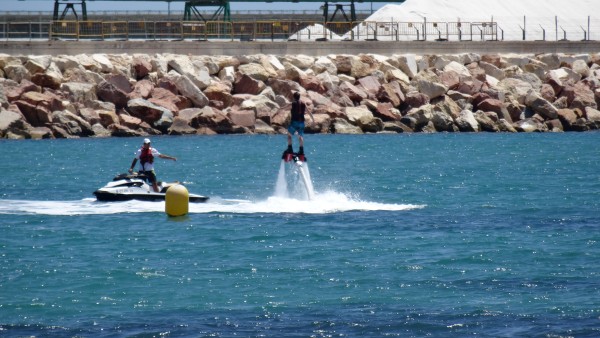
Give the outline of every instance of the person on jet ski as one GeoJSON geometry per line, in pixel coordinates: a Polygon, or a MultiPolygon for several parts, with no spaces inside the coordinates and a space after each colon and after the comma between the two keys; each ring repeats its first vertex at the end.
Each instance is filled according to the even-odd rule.
{"type": "MultiPolygon", "coordinates": [[[[292,142],[292,138],[293,134],[297,133],[299,142],[299,150],[298,155],[304,155],[303,141],[305,122],[306,104],[300,100],[301,96],[299,92],[294,92],[293,96],[293,100],[291,108],[291,121],[287,131],[287,139],[288,147],[284,154],[287,153],[293,154],[292,142]]],[[[314,118],[311,111],[309,113],[311,118],[314,124],[314,118]]]]}
{"type": "Polygon", "coordinates": [[[155,157],[176,161],[176,158],[168,155],[162,154],[155,148],[151,147],[151,140],[145,137],[142,147],[138,149],[132,162],[129,172],[132,173],[136,164],[139,158],[140,164],[140,169],[139,173],[145,174],[152,185],[155,192],[159,192],[156,175],[155,175],[153,163],[155,157]]]}

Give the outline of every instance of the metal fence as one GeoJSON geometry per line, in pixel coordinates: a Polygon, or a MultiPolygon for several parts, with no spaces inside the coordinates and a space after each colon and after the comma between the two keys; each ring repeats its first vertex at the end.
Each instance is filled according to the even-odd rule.
{"type": "Polygon", "coordinates": [[[197,40],[284,41],[288,40],[303,41],[333,40],[402,41],[476,41],[486,41],[503,40],[496,22],[374,22],[370,21],[354,22],[317,22],[286,20],[257,21],[121,21],[87,21],[16,22],[0,22],[0,40],[17,39],[22,40],[197,40]]]}

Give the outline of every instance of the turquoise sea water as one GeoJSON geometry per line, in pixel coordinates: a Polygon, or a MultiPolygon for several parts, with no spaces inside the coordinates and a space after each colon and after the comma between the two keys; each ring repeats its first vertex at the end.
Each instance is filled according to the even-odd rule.
{"type": "Polygon", "coordinates": [[[168,218],[161,202],[98,203],[91,193],[128,167],[142,139],[132,138],[27,141],[0,141],[0,337],[82,337],[365,337],[395,336],[404,337],[600,337],[600,133],[567,133],[563,134],[486,134],[308,135],[305,143],[316,197],[310,201],[274,196],[285,136],[229,136],[153,137],[153,145],[160,151],[178,158],[177,162],[158,160],[157,171],[160,180],[182,180],[190,192],[211,196],[209,203],[191,205],[187,217],[168,218]]]}

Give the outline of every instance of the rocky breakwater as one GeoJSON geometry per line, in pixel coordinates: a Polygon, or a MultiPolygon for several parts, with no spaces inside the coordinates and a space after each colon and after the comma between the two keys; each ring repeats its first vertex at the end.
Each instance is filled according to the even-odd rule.
{"type": "Polygon", "coordinates": [[[47,56],[13,56],[0,54],[0,138],[24,139],[158,135],[253,133],[267,134],[284,133],[289,120],[290,103],[293,92],[299,91],[309,110],[314,114],[315,122],[306,128],[309,133],[445,132],[517,132],[584,131],[600,128],[600,54],[588,55],[545,54],[541,55],[482,55],[469,53],[458,55],[396,55],[389,57],[369,54],[314,57],[302,55],[194,56],[163,54],[47,56]]]}

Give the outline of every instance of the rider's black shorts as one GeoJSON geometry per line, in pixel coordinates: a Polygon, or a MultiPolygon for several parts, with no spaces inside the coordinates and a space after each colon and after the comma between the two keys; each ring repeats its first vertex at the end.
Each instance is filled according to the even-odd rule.
{"type": "Polygon", "coordinates": [[[156,181],[156,176],[153,170],[151,171],[141,171],[142,174],[146,175],[147,179],[150,183],[155,183],[156,181]]]}

